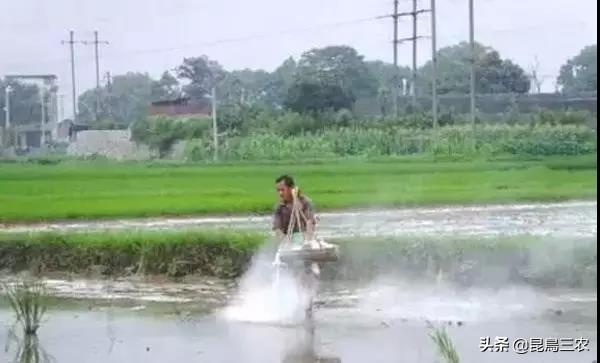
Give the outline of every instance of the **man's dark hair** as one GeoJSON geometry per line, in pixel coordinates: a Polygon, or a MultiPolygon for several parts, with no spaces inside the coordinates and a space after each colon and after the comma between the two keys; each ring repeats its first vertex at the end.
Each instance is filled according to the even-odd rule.
{"type": "Polygon", "coordinates": [[[282,175],[276,179],[276,183],[280,183],[282,182],[288,187],[293,188],[295,185],[294,179],[291,176],[287,175],[282,175]]]}

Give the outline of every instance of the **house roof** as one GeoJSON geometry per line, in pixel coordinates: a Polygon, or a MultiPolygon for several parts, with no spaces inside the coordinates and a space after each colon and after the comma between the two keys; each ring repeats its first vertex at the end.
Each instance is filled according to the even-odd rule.
{"type": "Polygon", "coordinates": [[[181,116],[186,115],[210,115],[212,111],[211,103],[207,100],[192,100],[186,97],[181,98],[152,102],[149,108],[149,114],[154,116],[159,115],[181,116]]]}

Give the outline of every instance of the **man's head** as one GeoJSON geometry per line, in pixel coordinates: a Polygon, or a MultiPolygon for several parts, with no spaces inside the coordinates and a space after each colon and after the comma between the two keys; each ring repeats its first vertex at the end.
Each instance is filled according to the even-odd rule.
{"type": "Polygon", "coordinates": [[[279,196],[282,202],[291,202],[293,199],[292,191],[295,187],[295,183],[292,177],[288,175],[282,175],[276,179],[276,188],[279,196]]]}

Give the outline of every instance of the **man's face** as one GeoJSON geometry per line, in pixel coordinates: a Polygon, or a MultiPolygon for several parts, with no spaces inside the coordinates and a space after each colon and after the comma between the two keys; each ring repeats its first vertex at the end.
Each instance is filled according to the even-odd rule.
{"type": "Polygon", "coordinates": [[[278,192],[279,197],[282,202],[288,202],[292,200],[292,188],[288,187],[284,182],[281,182],[276,184],[277,194],[278,192]]]}

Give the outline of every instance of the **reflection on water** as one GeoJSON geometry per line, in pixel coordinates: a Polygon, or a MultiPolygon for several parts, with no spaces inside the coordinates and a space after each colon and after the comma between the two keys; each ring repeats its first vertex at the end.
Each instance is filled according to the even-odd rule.
{"type": "Polygon", "coordinates": [[[7,352],[11,351],[11,346],[15,345],[15,353],[13,361],[15,363],[46,363],[57,362],[52,356],[48,354],[40,343],[38,336],[34,334],[27,334],[22,337],[18,337],[14,332],[9,332],[8,336],[9,338],[5,350],[7,352]]]}
{"type": "Polygon", "coordinates": [[[316,350],[315,337],[315,330],[313,326],[305,328],[293,343],[289,347],[286,351],[280,363],[342,363],[341,359],[337,357],[329,357],[319,356],[316,350]]]}

